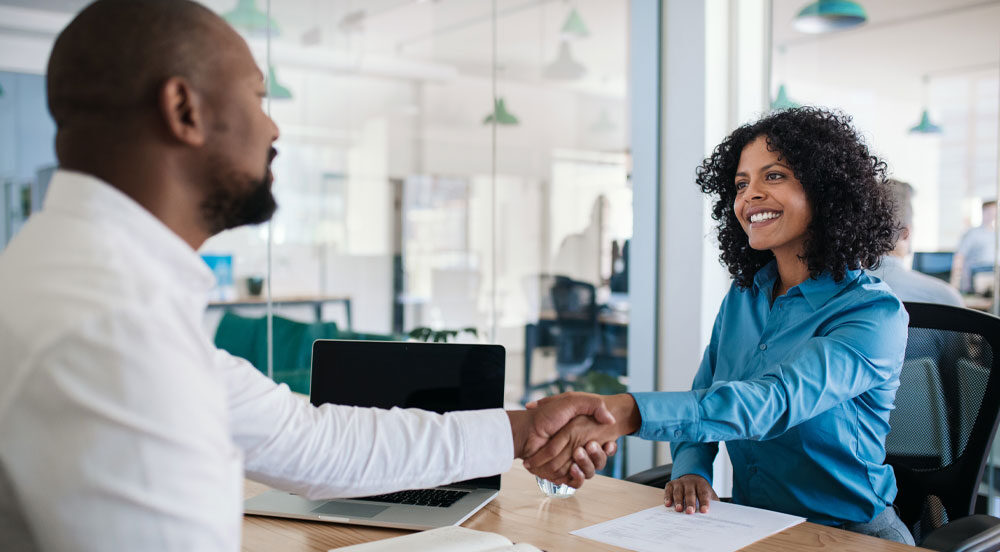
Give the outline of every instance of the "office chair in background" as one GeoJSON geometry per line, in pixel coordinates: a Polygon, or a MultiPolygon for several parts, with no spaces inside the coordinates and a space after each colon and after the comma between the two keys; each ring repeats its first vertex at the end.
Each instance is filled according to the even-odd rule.
{"type": "MultiPolygon", "coordinates": [[[[312,346],[316,339],[383,340],[388,341],[405,339],[405,336],[374,334],[340,330],[335,322],[318,322],[306,323],[274,315],[272,329],[273,333],[274,381],[287,384],[293,392],[309,394],[312,346]]],[[[249,318],[226,311],[216,330],[214,342],[217,347],[247,360],[263,373],[267,375],[267,317],[249,318]]]]}
{"type": "MultiPolygon", "coordinates": [[[[886,441],[887,463],[894,467],[899,491],[895,503],[918,545],[940,551],[963,552],[1000,552],[1000,518],[973,514],[1000,413],[1000,318],[963,308],[943,305],[905,302],[910,317],[906,358],[896,399],[896,409],[890,416],[891,429],[886,441]]],[[[626,480],[662,488],[671,478],[671,465],[667,464],[629,476],[626,480]]]]}

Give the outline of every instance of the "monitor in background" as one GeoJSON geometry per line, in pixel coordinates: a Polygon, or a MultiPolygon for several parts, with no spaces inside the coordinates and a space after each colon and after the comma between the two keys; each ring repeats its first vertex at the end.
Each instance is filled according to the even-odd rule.
{"type": "Polygon", "coordinates": [[[946,282],[950,282],[950,277],[954,252],[915,252],[913,256],[912,269],[919,272],[938,278],[946,282]]]}

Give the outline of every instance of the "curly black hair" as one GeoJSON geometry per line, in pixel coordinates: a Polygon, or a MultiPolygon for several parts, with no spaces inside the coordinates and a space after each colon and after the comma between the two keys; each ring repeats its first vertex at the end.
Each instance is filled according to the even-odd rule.
{"type": "Polygon", "coordinates": [[[697,182],[703,193],[717,195],[711,217],[716,220],[721,258],[739,287],[749,288],[756,272],[775,257],[770,250],[754,250],[734,211],[735,177],[742,150],[758,137],[765,137],[768,149],[777,152],[801,183],[813,212],[802,256],[813,278],[828,271],[837,282],[843,279],[848,269],[877,268],[882,256],[893,249],[901,227],[894,215],[894,200],[887,182],[885,162],[872,155],[846,114],[813,107],[801,107],[772,113],[753,123],[742,126],[729,135],[697,169],[697,182]]]}

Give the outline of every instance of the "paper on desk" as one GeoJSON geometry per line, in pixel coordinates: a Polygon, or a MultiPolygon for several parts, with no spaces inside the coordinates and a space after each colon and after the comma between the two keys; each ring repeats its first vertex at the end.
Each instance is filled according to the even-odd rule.
{"type": "Polygon", "coordinates": [[[737,550],[773,534],[803,522],[804,518],[723,502],[712,502],[709,513],[684,514],[662,505],[570,532],[575,535],[639,552],[671,550],[683,550],[687,552],[728,552],[737,550]]]}

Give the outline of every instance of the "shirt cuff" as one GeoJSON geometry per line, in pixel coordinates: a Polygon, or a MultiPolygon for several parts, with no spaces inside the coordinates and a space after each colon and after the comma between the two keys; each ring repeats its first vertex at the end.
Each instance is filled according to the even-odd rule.
{"type": "Polygon", "coordinates": [[[695,391],[685,392],[654,392],[632,393],[641,417],[641,425],[636,435],[642,439],[660,441],[697,441],[697,430],[700,421],[698,400],[695,391]]]}
{"type": "Polygon", "coordinates": [[[704,478],[711,484],[713,480],[713,463],[718,451],[717,445],[703,443],[684,443],[682,448],[677,449],[673,457],[673,465],[671,479],[676,479],[682,476],[691,474],[698,475],[704,478]]]}
{"type": "Polygon", "coordinates": [[[513,437],[509,417],[503,409],[490,409],[486,410],[467,411],[451,413],[458,419],[465,459],[462,480],[490,476],[505,472],[510,469],[514,459],[513,437]]]}

